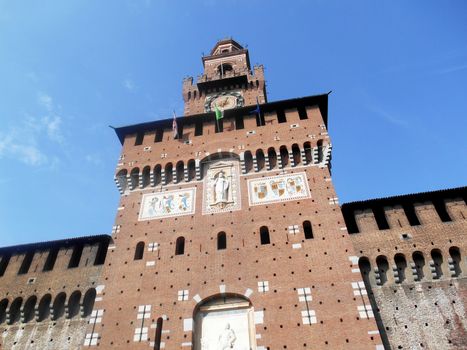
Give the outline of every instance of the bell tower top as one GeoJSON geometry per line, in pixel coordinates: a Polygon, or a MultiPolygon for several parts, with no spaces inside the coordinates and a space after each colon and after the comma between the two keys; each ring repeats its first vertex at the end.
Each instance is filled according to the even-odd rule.
{"type": "Polygon", "coordinates": [[[204,70],[202,75],[198,76],[195,83],[193,77],[188,77],[183,80],[183,96],[185,104],[184,115],[189,115],[207,113],[212,112],[216,107],[220,109],[228,109],[252,105],[259,103],[266,103],[267,99],[264,76],[264,67],[261,65],[255,66],[251,69],[248,49],[245,48],[233,39],[229,38],[218,41],[213,48],[208,56],[202,56],[204,70]]]}

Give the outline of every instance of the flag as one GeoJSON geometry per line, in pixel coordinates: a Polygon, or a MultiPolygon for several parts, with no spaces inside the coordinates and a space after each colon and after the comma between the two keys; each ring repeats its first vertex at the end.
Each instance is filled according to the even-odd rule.
{"type": "Polygon", "coordinates": [[[224,117],[224,111],[221,111],[216,105],[215,108],[215,112],[216,120],[220,120],[221,119],[224,117]]]}
{"type": "Polygon", "coordinates": [[[173,111],[173,125],[172,123],[173,135],[173,136],[175,140],[178,136],[178,126],[177,124],[175,111],[173,111]]]}
{"type": "Polygon", "coordinates": [[[260,106],[257,97],[256,99],[256,103],[257,101],[256,108],[249,113],[251,114],[257,114],[260,124],[261,125],[262,125],[261,116],[260,106]]]}

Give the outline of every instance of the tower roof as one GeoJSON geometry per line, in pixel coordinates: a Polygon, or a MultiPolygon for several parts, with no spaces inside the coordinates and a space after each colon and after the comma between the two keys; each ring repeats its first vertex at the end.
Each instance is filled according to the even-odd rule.
{"type": "Polygon", "coordinates": [[[217,42],[211,51],[210,55],[215,55],[217,50],[222,46],[228,46],[232,48],[231,51],[239,51],[244,49],[242,45],[241,45],[236,41],[231,38],[224,38],[226,39],[222,39],[217,42]]]}

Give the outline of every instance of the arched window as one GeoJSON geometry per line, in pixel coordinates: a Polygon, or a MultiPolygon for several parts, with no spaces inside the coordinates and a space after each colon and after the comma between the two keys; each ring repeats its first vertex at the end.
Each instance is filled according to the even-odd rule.
{"type": "Polygon", "coordinates": [[[185,238],[181,236],[177,238],[176,243],[175,255],[183,255],[185,250],[185,238]]]}
{"type": "Polygon", "coordinates": [[[292,147],[292,151],[294,162],[295,165],[299,165],[301,162],[301,152],[299,147],[298,144],[293,144],[292,147]]]}
{"type": "Polygon", "coordinates": [[[414,279],[417,281],[421,281],[424,277],[424,272],[425,260],[422,252],[417,251],[412,254],[413,263],[415,264],[416,275],[414,279]]]}
{"type": "Polygon", "coordinates": [[[24,321],[26,323],[30,321],[34,318],[35,312],[35,308],[37,300],[37,297],[35,296],[30,296],[26,301],[23,309],[24,321]]]}
{"type": "Polygon", "coordinates": [[[6,320],[6,311],[8,307],[8,299],[4,298],[6,299],[1,300],[0,303],[0,324],[4,323],[6,320]]]}
{"type": "Polygon", "coordinates": [[[178,183],[182,181],[183,181],[184,175],[184,162],[182,161],[178,161],[176,165],[176,182],[178,183]]]}
{"type": "Polygon", "coordinates": [[[309,142],[305,142],[304,145],[303,144],[305,155],[307,165],[308,164],[312,163],[312,152],[311,143],[309,142]]]}
{"type": "Polygon", "coordinates": [[[43,269],[43,271],[51,271],[54,267],[58,254],[59,250],[58,248],[54,248],[49,251],[49,252],[45,263],[43,269]]]}
{"type": "Polygon", "coordinates": [[[11,304],[9,310],[9,320],[8,324],[13,324],[19,320],[20,316],[20,311],[23,300],[21,297],[17,297],[11,304]]]}
{"type": "Polygon", "coordinates": [[[165,184],[168,184],[172,182],[173,180],[173,167],[172,163],[167,163],[165,167],[165,184]]]}
{"type": "Polygon", "coordinates": [[[264,154],[262,149],[258,149],[256,152],[256,156],[257,162],[258,171],[260,171],[264,169],[265,163],[265,159],[264,154]]]}
{"type": "Polygon", "coordinates": [[[72,255],[71,256],[68,266],[68,268],[75,268],[79,266],[79,265],[83,250],[84,247],[83,244],[79,244],[75,246],[74,246],[72,255]]]}
{"type": "Polygon", "coordinates": [[[289,161],[289,156],[288,152],[287,147],[283,145],[283,146],[280,147],[280,153],[282,168],[286,167],[288,165],[289,161]]]}
{"type": "Polygon", "coordinates": [[[223,63],[217,67],[218,73],[221,77],[222,77],[227,74],[228,76],[233,70],[233,69],[232,65],[227,63],[223,63]]]}
{"type": "Polygon", "coordinates": [[[449,253],[452,259],[450,264],[451,266],[452,277],[458,277],[462,272],[461,267],[460,265],[462,260],[460,251],[458,247],[452,247],[449,249],[449,253]]]}
{"type": "Polygon", "coordinates": [[[93,287],[86,292],[84,296],[83,301],[82,317],[86,317],[90,315],[92,312],[94,305],[94,304],[96,297],[96,291],[93,287]]]}
{"type": "Polygon", "coordinates": [[[321,163],[324,159],[324,153],[323,140],[318,140],[317,144],[318,152],[318,163],[321,163]]]}
{"type": "Polygon", "coordinates": [[[18,272],[18,274],[24,274],[28,273],[30,267],[34,256],[34,251],[30,252],[27,252],[24,257],[22,263],[18,272]]]}
{"type": "Polygon", "coordinates": [[[143,168],[142,179],[142,187],[144,188],[150,185],[150,177],[151,167],[149,166],[147,166],[143,168]]]}
{"type": "Polygon", "coordinates": [[[50,315],[50,307],[51,301],[52,299],[50,294],[45,294],[41,299],[39,303],[38,310],[38,317],[37,321],[42,321],[47,319],[50,315]]]}
{"type": "Polygon", "coordinates": [[[389,265],[386,257],[381,255],[376,258],[376,263],[378,268],[379,278],[379,285],[384,285],[387,281],[387,274],[389,267],[389,265]]]}
{"type": "Polygon", "coordinates": [[[127,179],[127,171],[126,169],[122,169],[117,173],[116,178],[121,190],[121,192],[125,192],[126,191],[128,186],[127,179]]]}
{"type": "Polygon", "coordinates": [[[161,338],[163,325],[163,321],[162,317],[160,317],[157,319],[155,335],[154,350],[160,350],[161,348],[161,338]]]}
{"type": "Polygon", "coordinates": [[[227,245],[227,241],[226,234],[225,232],[219,232],[217,236],[217,248],[218,250],[222,250],[226,249],[227,245]]]}
{"type": "Polygon", "coordinates": [[[161,165],[159,164],[155,166],[154,171],[154,186],[156,186],[160,184],[161,182],[161,165]]]}
{"type": "Polygon", "coordinates": [[[261,245],[271,244],[270,243],[270,238],[269,231],[267,226],[262,226],[260,229],[260,239],[261,245]]]}
{"type": "Polygon", "coordinates": [[[0,276],[1,278],[4,274],[8,266],[10,260],[10,256],[8,255],[3,255],[0,264],[0,276]]]}
{"type": "Polygon", "coordinates": [[[304,221],[302,225],[303,225],[303,230],[305,239],[312,239],[314,238],[312,228],[311,222],[307,220],[308,221],[304,221]]]}
{"type": "Polygon", "coordinates": [[[63,316],[65,311],[66,294],[64,292],[60,292],[55,298],[53,304],[53,320],[56,320],[63,316]]]}
{"type": "Polygon", "coordinates": [[[139,183],[139,168],[135,168],[133,169],[132,169],[130,174],[131,184],[131,190],[135,189],[138,187],[139,183]]]}
{"type": "Polygon", "coordinates": [[[188,162],[188,181],[191,181],[195,179],[196,175],[196,166],[195,161],[194,159],[190,159],[188,162]]]}
{"type": "Polygon", "coordinates": [[[249,173],[253,168],[253,159],[251,151],[247,151],[244,153],[244,157],[245,167],[246,173],[249,173]]]}
{"type": "Polygon", "coordinates": [[[431,252],[432,262],[433,260],[433,266],[435,270],[434,272],[433,279],[439,279],[441,278],[443,274],[442,267],[443,261],[443,257],[440,250],[438,249],[433,249],[431,252]]]}
{"type": "Polygon", "coordinates": [[[396,278],[396,283],[401,283],[406,279],[405,272],[405,271],[407,267],[407,263],[406,259],[404,255],[399,253],[394,256],[394,261],[397,268],[398,276],[397,280],[396,278]]]}
{"type": "Polygon", "coordinates": [[[371,286],[370,279],[371,265],[368,258],[366,257],[360,257],[358,261],[359,268],[366,288],[367,289],[369,290],[371,286]]]}
{"type": "Polygon", "coordinates": [[[79,314],[80,308],[81,292],[79,291],[74,291],[69,298],[68,303],[68,318],[72,318],[79,314]]]}
{"type": "Polygon", "coordinates": [[[195,100],[197,96],[197,92],[195,89],[193,92],[193,97],[195,100]]]}
{"type": "Polygon", "coordinates": [[[272,147],[268,149],[268,153],[269,167],[270,165],[269,170],[274,169],[277,165],[277,155],[275,149],[272,147]]]}
{"type": "Polygon", "coordinates": [[[138,242],[135,249],[134,260],[139,260],[143,259],[145,243],[141,241],[139,242],[138,242]]]}

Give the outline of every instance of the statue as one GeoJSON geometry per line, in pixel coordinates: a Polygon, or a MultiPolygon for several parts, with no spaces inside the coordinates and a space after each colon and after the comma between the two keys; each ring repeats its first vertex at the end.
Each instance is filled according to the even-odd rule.
{"type": "Polygon", "coordinates": [[[218,341],[218,345],[217,349],[219,350],[232,349],[236,340],[236,338],[234,330],[230,328],[230,324],[226,323],[225,329],[223,330],[219,336],[218,341]]]}
{"type": "Polygon", "coordinates": [[[215,204],[220,203],[226,203],[228,200],[228,194],[229,184],[230,186],[229,180],[225,178],[224,171],[220,171],[214,181],[214,196],[215,194],[214,202],[215,204]]]}

